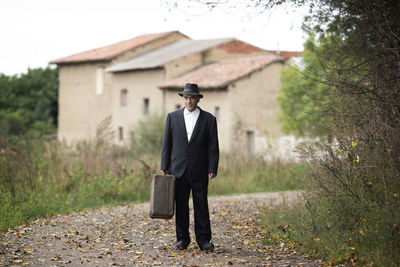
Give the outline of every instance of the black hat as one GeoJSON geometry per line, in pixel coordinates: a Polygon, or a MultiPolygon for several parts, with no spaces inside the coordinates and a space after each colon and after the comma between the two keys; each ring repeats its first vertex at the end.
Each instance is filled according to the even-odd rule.
{"type": "Polygon", "coordinates": [[[201,98],[203,98],[203,95],[199,93],[199,89],[197,84],[195,84],[187,83],[185,86],[183,91],[178,93],[181,97],[184,95],[189,95],[196,96],[196,95],[200,97],[201,98]]]}

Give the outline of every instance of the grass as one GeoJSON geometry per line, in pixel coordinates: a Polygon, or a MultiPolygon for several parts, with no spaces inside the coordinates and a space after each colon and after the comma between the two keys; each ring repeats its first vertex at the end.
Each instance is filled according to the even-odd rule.
{"type": "MultiPolygon", "coordinates": [[[[0,139],[1,150],[0,162],[0,229],[6,229],[42,217],[99,207],[144,202],[149,200],[150,185],[152,175],[159,172],[159,151],[148,154],[143,153],[139,155],[130,149],[111,145],[107,140],[110,135],[102,134],[92,141],[80,143],[72,147],[54,140],[34,140],[22,139],[12,142],[6,138],[0,139]]],[[[210,182],[210,194],[213,195],[299,189],[299,178],[302,174],[303,166],[284,163],[279,161],[267,163],[258,158],[245,159],[221,154],[220,170],[217,178],[210,182]]]]}
{"type": "Polygon", "coordinates": [[[14,145],[4,148],[0,160],[1,183],[0,188],[0,228],[6,229],[37,218],[51,216],[55,214],[76,211],[108,205],[117,205],[129,203],[143,202],[148,199],[148,193],[150,189],[150,181],[152,173],[156,171],[154,167],[150,166],[143,162],[129,158],[127,155],[123,156],[112,155],[116,148],[109,148],[109,156],[99,152],[97,157],[88,151],[92,147],[86,144],[83,152],[70,149],[57,142],[44,142],[40,144],[35,141],[34,147],[30,144],[14,145]]]}
{"type": "Polygon", "coordinates": [[[301,163],[294,163],[284,162],[277,160],[269,162],[264,161],[262,158],[254,157],[245,158],[240,156],[223,154],[222,153],[220,163],[219,172],[217,177],[209,183],[209,193],[212,195],[216,195],[238,193],[251,193],[273,191],[295,190],[303,188],[300,182],[303,172],[305,166],[301,163]]]}
{"type": "Polygon", "coordinates": [[[304,178],[301,182],[304,186],[304,200],[292,206],[283,206],[276,210],[266,210],[262,217],[266,236],[264,244],[284,244],[300,252],[319,257],[329,264],[357,264],[363,266],[398,266],[400,262],[400,213],[398,173],[390,171],[390,164],[384,161],[384,156],[369,155],[370,159],[364,154],[364,162],[360,163],[353,160],[352,154],[362,154],[362,146],[349,142],[348,152],[342,158],[340,153],[331,153],[332,158],[319,158],[319,162],[315,162],[308,168],[303,169],[305,173],[304,178]],[[367,168],[363,166],[374,166],[367,168]]]}

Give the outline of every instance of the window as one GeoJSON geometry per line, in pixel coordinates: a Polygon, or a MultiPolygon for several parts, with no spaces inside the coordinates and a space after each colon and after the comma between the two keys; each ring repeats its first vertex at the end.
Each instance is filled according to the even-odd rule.
{"type": "Polygon", "coordinates": [[[98,95],[102,95],[104,90],[104,69],[100,67],[101,68],[97,68],[96,73],[96,94],[98,95]]]}
{"type": "Polygon", "coordinates": [[[218,123],[220,116],[220,107],[216,106],[215,109],[215,116],[218,123]]]}
{"type": "Polygon", "coordinates": [[[143,101],[143,113],[144,115],[148,115],[149,113],[149,98],[144,98],[143,101]]]}
{"type": "Polygon", "coordinates": [[[255,146],[254,141],[255,143],[254,136],[254,131],[248,131],[246,132],[247,138],[247,142],[248,152],[250,155],[254,155],[255,153],[255,146]]]}
{"type": "Polygon", "coordinates": [[[123,127],[119,127],[118,130],[119,141],[123,141],[124,139],[123,131],[123,127]]]}
{"type": "Polygon", "coordinates": [[[127,105],[128,99],[127,101],[128,96],[128,92],[127,89],[122,89],[120,95],[120,106],[122,107],[126,107],[127,105]]]}
{"type": "Polygon", "coordinates": [[[180,104],[176,104],[175,107],[176,111],[177,110],[181,109],[181,105],[180,104]]]}

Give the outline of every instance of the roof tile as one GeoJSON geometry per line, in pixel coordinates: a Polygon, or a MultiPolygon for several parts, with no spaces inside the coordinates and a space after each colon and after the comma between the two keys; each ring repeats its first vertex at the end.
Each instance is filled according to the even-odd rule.
{"type": "Polygon", "coordinates": [[[258,57],[237,59],[215,63],[203,66],[179,77],[165,82],[158,87],[163,88],[183,88],[187,82],[196,83],[203,89],[211,89],[224,87],[237,80],[274,62],[283,62],[284,58],[280,56],[272,55],[270,56],[262,56],[258,57]]]}
{"type": "Polygon", "coordinates": [[[269,52],[281,55],[282,56],[286,59],[289,59],[293,57],[301,57],[303,53],[302,51],[280,51],[272,50],[268,50],[269,52]]]}
{"type": "Polygon", "coordinates": [[[50,61],[51,64],[59,64],[84,62],[97,61],[110,60],[115,57],[123,53],[152,41],[166,36],[173,33],[176,33],[176,31],[172,31],[170,32],[142,35],[134,38],[99,48],[76,54],[66,57],[50,61]]]}

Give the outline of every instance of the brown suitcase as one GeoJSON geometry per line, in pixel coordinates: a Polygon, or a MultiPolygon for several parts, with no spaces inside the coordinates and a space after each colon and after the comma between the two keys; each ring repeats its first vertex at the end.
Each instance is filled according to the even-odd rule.
{"type": "Polygon", "coordinates": [[[161,219],[170,219],[174,216],[175,206],[175,177],[172,175],[168,175],[154,174],[152,179],[150,201],[150,209],[149,214],[152,219],[158,218],[161,219]]]}

